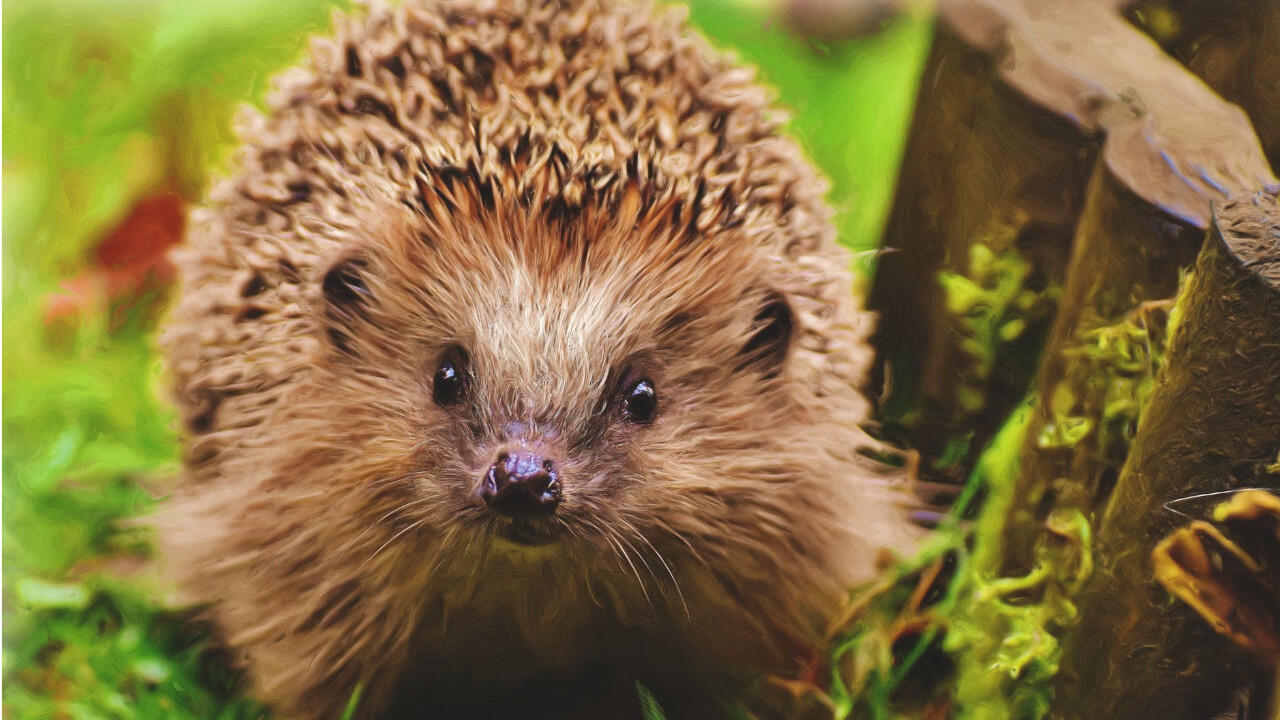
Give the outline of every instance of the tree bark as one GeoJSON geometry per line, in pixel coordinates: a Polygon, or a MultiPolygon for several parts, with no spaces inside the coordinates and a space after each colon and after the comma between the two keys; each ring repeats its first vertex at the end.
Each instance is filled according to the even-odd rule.
{"type": "Polygon", "coordinates": [[[1185,605],[1173,603],[1152,578],[1150,550],[1180,520],[1164,503],[1183,496],[1243,487],[1280,488],[1275,466],[1280,455],[1280,220],[1279,187],[1231,201],[1218,210],[1188,287],[1177,305],[1181,316],[1159,384],[1144,415],[1132,451],[1104,513],[1098,535],[1098,569],[1077,598],[1081,622],[1065,637],[1063,663],[1057,678],[1055,715],[1065,718],[1128,717],[1203,718],[1222,707],[1231,691],[1261,671],[1255,660],[1214,632],[1185,605]]]}
{"type": "MultiPolygon", "coordinates": [[[[1179,266],[1195,256],[1196,231],[1207,228],[1209,202],[1275,181],[1246,115],[1206,87],[1120,15],[1121,0],[941,0],[941,23],[921,84],[917,107],[869,305],[882,315],[876,339],[878,379],[886,388],[880,407],[887,438],[913,446],[927,458],[923,466],[955,480],[966,476],[972,459],[1021,398],[1048,337],[1050,357],[1061,352],[1089,318],[1085,307],[1094,302],[1085,278],[1072,278],[1074,265],[1089,272],[1108,270],[1071,242],[1108,230],[1080,217],[1087,197],[1095,213],[1126,214],[1122,203],[1135,197],[1149,209],[1115,223],[1132,226],[1144,248],[1142,257],[1114,257],[1113,262],[1142,262],[1134,277],[1163,278],[1149,288],[1164,295],[1133,294],[1127,306],[1098,317],[1113,321],[1149,300],[1168,297],[1179,266]],[[1055,319],[1053,302],[1065,284],[1066,296],[1055,319]],[[971,295],[972,302],[956,302],[956,287],[971,295]]],[[[1048,361],[1036,381],[1043,390],[1065,374],[1064,361],[1048,361]]],[[[1087,486],[1106,486],[1119,466],[1111,461],[1105,470],[1095,470],[1087,486]]],[[[1046,513],[1032,513],[1014,534],[1033,532],[1046,513]]],[[[1059,471],[1072,466],[1068,457],[1050,464],[1059,471]]],[[[1048,488],[1029,488],[1026,497],[1043,497],[1048,488]]],[[[1110,289],[1123,291],[1125,269],[1110,289]]],[[[1010,567],[1022,566],[1024,558],[1011,558],[1010,567]]]]}
{"type": "MultiPolygon", "coordinates": [[[[941,458],[953,438],[974,432],[967,449],[976,450],[986,443],[1027,386],[1052,319],[1052,301],[1034,307],[1022,332],[1001,347],[997,358],[984,347],[965,347],[973,337],[947,308],[947,297],[937,278],[943,273],[990,286],[970,264],[974,245],[982,244],[997,256],[1010,254],[1025,265],[1023,289],[1050,297],[1065,275],[1072,230],[1097,150],[1093,141],[1064,118],[1035,104],[1000,81],[996,58],[963,42],[945,25],[938,30],[921,86],[893,207],[890,213],[869,304],[880,316],[875,342],[878,354],[872,386],[886,385],[880,413],[890,437],[906,442],[930,459],[941,458]]],[[[963,461],[940,471],[944,479],[962,480],[969,468],[963,461]]]]}
{"type": "MultiPolygon", "coordinates": [[[[1039,638],[1036,689],[1053,682],[1053,713],[1065,718],[1205,717],[1259,672],[1255,659],[1234,648],[1152,582],[1150,552],[1176,519],[1162,504],[1178,494],[1275,481],[1256,474],[1263,459],[1277,466],[1280,361],[1270,260],[1242,261],[1250,230],[1244,216],[1272,217],[1275,193],[1211,208],[1277,182],[1249,118],[1187,69],[1212,76],[1205,56],[1173,58],[1121,14],[1126,0],[939,0],[941,24],[926,68],[870,304],[882,314],[876,342],[886,393],[880,403],[885,435],[922,451],[925,468],[954,479],[967,476],[973,459],[1029,389],[1034,402],[1020,454],[1003,453],[1021,467],[987,482],[1010,482],[995,513],[1004,534],[981,550],[994,560],[975,575],[986,592],[1008,592],[990,630],[1014,616],[1024,634],[986,649],[959,644],[976,667],[993,668],[987,651],[1026,669],[1017,641],[1039,638]],[[1051,596],[1057,609],[1029,621],[1020,611],[1051,596]],[[1181,274],[1195,262],[1198,268],[1175,306],[1181,274]]],[[[1271,76],[1245,84],[1211,81],[1261,115],[1276,109],[1271,76]]],[[[1249,61],[1268,62],[1274,49],[1262,40],[1248,48],[1249,61]]],[[[1248,4],[1227,2],[1221,10],[1248,19],[1248,4]]],[[[1279,252],[1273,236],[1251,258],[1279,252]]],[[[960,618],[982,626],[988,614],[960,618]]]]}

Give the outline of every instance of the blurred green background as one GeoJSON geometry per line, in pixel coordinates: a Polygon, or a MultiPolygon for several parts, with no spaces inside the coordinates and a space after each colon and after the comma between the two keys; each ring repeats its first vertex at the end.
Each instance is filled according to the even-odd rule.
{"type": "MultiPolygon", "coordinates": [[[[274,73],[303,56],[306,36],[327,29],[334,4],[315,0],[189,2],[180,0],[8,0],[3,7],[3,468],[4,718],[231,718],[263,716],[263,710],[238,695],[235,678],[202,644],[201,630],[159,606],[146,580],[147,534],[120,521],[147,511],[180,458],[174,417],[164,400],[164,379],[151,337],[171,289],[163,252],[180,231],[184,204],[199,201],[213,176],[227,170],[234,146],[230,122],[238,104],[260,101],[274,73]]],[[[760,1],[696,0],[690,10],[695,26],[757,67],[792,115],[791,129],[829,176],[843,242],[859,252],[875,248],[888,209],[917,81],[932,31],[926,17],[902,17],[863,37],[840,41],[807,39],[760,1]]]]}

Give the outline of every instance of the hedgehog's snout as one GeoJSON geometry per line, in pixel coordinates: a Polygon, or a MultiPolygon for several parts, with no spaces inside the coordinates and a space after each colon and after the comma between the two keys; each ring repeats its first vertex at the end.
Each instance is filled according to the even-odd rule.
{"type": "Polygon", "coordinates": [[[479,494],[484,503],[494,511],[518,520],[551,515],[561,500],[561,483],[560,476],[552,460],[540,454],[521,450],[500,452],[483,476],[479,494]]]}

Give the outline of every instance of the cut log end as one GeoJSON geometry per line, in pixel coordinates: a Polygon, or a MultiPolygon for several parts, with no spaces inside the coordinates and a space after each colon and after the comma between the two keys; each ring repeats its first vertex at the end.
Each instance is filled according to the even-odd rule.
{"type": "Polygon", "coordinates": [[[1215,224],[1225,249],[1229,256],[1235,259],[1245,271],[1256,276],[1280,293],[1280,185],[1274,185],[1249,195],[1234,199],[1215,209],[1215,224]]]}

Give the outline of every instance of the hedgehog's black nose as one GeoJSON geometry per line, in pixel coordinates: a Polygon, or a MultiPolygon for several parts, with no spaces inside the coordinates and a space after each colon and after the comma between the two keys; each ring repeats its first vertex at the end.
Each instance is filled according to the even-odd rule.
{"type": "Polygon", "coordinates": [[[480,491],[481,497],[488,506],[511,517],[526,517],[551,514],[561,499],[561,483],[552,461],[536,454],[524,452],[502,452],[486,472],[480,491]]]}

